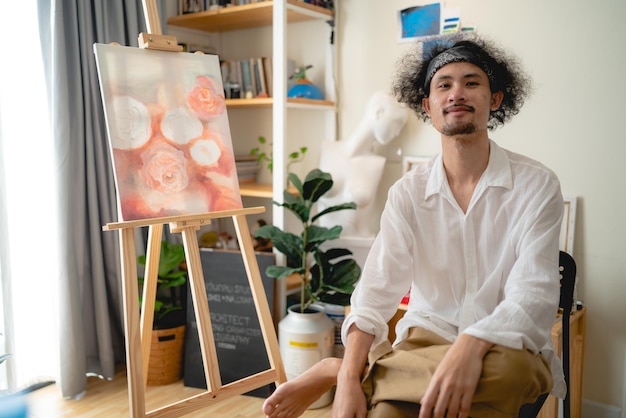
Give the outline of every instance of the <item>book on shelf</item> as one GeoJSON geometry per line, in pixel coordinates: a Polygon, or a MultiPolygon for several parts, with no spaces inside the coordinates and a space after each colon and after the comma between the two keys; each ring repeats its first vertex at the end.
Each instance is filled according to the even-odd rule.
{"type": "Polygon", "coordinates": [[[255,58],[255,76],[257,81],[258,91],[257,97],[267,97],[269,96],[266,83],[264,66],[263,62],[263,58],[255,58]]]}
{"type": "Polygon", "coordinates": [[[266,90],[269,97],[273,97],[273,79],[272,58],[270,57],[262,57],[263,64],[263,68],[266,82],[266,90]]]}
{"type": "Polygon", "coordinates": [[[257,98],[272,97],[272,61],[271,57],[255,57],[247,59],[226,61],[221,62],[222,81],[224,86],[225,96],[228,99],[243,98],[257,98]]]}

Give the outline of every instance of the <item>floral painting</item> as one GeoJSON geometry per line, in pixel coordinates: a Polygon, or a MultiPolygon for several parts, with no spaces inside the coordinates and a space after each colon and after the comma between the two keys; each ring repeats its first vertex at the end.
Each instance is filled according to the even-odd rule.
{"type": "Polygon", "coordinates": [[[112,45],[94,44],[110,147],[114,168],[120,220],[124,221],[209,212],[242,208],[218,58],[211,55],[158,51],[112,45]]]}

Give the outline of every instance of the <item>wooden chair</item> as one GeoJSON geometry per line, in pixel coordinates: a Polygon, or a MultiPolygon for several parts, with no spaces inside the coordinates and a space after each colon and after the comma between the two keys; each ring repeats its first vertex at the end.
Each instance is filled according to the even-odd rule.
{"type": "MultiPolygon", "coordinates": [[[[570,418],[570,320],[570,316],[573,306],[574,292],[574,288],[576,276],[576,263],[572,256],[563,251],[560,251],[559,264],[559,270],[561,277],[561,284],[560,301],[559,305],[562,323],[562,361],[567,391],[566,397],[563,400],[563,418],[570,418]]],[[[539,397],[535,403],[523,405],[517,418],[535,418],[539,413],[548,395],[544,394],[539,397]]]]}

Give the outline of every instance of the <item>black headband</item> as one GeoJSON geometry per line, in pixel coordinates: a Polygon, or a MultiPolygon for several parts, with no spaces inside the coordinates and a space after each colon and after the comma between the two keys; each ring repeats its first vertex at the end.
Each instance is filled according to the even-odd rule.
{"type": "Polygon", "coordinates": [[[442,52],[431,60],[428,66],[424,86],[424,90],[428,96],[430,89],[430,83],[435,73],[444,66],[450,63],[463,62],[467,62],[475,65],[482,69],[487,75],[492,86],[494,84],[493,73],[491,69],[475,50],[465,45],[456,45],[442,52]]]}

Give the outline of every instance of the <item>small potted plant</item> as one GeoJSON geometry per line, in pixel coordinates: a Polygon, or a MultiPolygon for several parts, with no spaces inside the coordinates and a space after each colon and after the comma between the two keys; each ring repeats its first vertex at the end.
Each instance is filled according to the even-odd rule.
{"type": "MultiPolygon", "coordinates": [[[[263,148],[269,147],[270,148],[272,147],[272,143],[268,143],[264,136],[258,136],[259,147],[253,147],[249,154],[257,158],[258,163],[267,163],[267,168],[271,173],[273,169],[273,151],[267,151],[263,148]]],[[[308,147],[301,147],[296,151],[292,151],[288,156],[287,171],[289,168],[292,164],[299,162],[303,160],[308,150],[308,147]]]]}
{"type": "MultiPolygon", "coordinates": [[[[185,256],[184,247],[180,244],[173,243],[163,240],[161,244],[157,281],[156,298],[154,308],[154,318],[148,376],[148,385],[161,385],[171,383],[180,379],[182,367],[182,360],[184,337],[186,325],[186,315],[185,310],[187,273],[185,263],[185,256]]],[[[140,255],[137,260],[139,264],[145,266],[146,262],[146,255],[140,255]]],[[[143,285],[144,277],[138,277],[139,284],[143,285]]]]}

